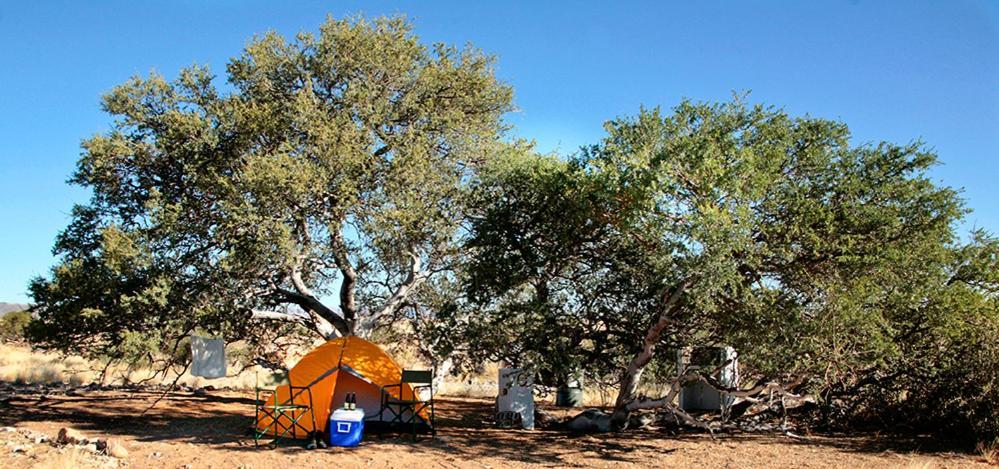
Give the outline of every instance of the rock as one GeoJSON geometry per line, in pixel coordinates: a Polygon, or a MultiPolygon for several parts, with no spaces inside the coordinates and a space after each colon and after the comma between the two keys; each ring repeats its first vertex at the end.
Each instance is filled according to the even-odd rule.
{"type": "Polygon", "coordinates": [[[30,448],[29,446],[25,445],[18,445],[20,446],[16,446],[12,449],[12,453],[27,453],[30,448]]]}
{"type": "Polygon", "coordinates": [[[89,444],[78,445],[78,446],[81,450],[89,452],[95,454],[99,454],[100,452],[97,447],[97,445],[93,443],[89,443],[89,444]]]}
{"type": "Polygon", "coordinates": [[[106,445],[106,454],[115,458],[122,459],[127,458],[129,453],[125,447],[120,441],[116,440],[109,440],[106,445]]]}
{"type": "Polygon", "coordinates": [[[5,427],[0,428],[0,432],[15,432],[17,428],[9,426],[5,426],[5,427]]]}
{"type": "Polygon", "coordinates": [[[588,409],[573,418],[565,424],[566,428],[572,431],[583,432],[610,432],[610,421],[611,415],[596,409],[588,409]]]}
{"type": "Polygon", "coordinates": [[[66,396],[73,397],[78,397],[82,395],[77,389],[73,388],[68,390],[65,393],[66,396]]]}
{"type": "Polygon", "coordinates": [[[33,442],[36,444],[41,444],[46,442],[48,438],[44,435],[37,435],[33,438],[33,442]]]}
{"type": "Polygon", "coordinates": [[[629,419],[628,428],[633,429],[641,429],[649,427],[655,420],[655,415],[648,413],[637,413],[632,415],[629,419]]]}
{"type": "Polygon", "coordinates": [[[62,427],[59,431],[56,441],[57,443],[61,444],[84,445],[90,442],[88,438],[81,432],[75,429],[68,427],[62,427]]]}
{"type": "Polygon", "coordinates": [[[203,388],[198,388],[193,391],[193,394],[196,396],[205,396],[207,395],[207,391],[203,388]]]}
{"type": "Polygon", "coordinates": [[[95,443],[97,450],[101,452],[105,452],[108,446],[108,441],[104,439],[99,439],[95,441],[95,443]]]}

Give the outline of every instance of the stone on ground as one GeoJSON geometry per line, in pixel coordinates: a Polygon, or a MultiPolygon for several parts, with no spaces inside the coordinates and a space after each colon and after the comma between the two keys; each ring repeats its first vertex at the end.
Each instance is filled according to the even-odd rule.
{"type": "Polygon", "coordinates": [[[56,441],[57,443],[62,444],[83,445],[89,443],[89,439],[81,432],[70,427],[62,427],[59,431],[56,441]]]}

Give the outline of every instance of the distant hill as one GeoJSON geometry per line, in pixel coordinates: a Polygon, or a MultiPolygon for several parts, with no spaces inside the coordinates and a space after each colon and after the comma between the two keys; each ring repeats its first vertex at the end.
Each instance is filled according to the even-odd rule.
{"type": "Polygon", "coordinates": [[[7,313],[28,310],[27,309],[31,306],[26,304],[8,303],[0,302],[0,316],[5,316],[7,313]]]}

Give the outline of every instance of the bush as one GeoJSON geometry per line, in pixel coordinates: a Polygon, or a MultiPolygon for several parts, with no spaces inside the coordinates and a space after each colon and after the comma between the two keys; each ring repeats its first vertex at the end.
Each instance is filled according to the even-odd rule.
{"type": "Polygon", "coordinates": [[[881,422],[904,422],[904,426],[916,432],[926,432],[987,442],[999,439],[999,362],[999,318],[994,314],[947,329],[948,334],[935,333],[929,343],[934,349],[934,353],[912,353],[911,360],[897,365],[880,386],[859,395],[864,401],[865,414],[881,422]]]}
{"type": "Polygon", "coordinates": [[[12,312],[0,317],[0,341],[5,342],[19,342],[25,340],[25,332],[28,325],[32,319],[30,312],[26,311],[12,312]]]}

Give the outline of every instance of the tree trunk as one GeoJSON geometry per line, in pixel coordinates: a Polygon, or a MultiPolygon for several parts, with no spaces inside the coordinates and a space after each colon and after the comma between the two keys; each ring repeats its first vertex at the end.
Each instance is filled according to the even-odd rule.
{"type": "Polygon", "coordinates": [[[440,394],[445,389],[447,376],[448,376],[453,368],[454,364],[453,360],[449,357],[438,363],[434,366],[433,387],[436,394],[440,394]]]}
{"type": "Polygon", "coordinates": [[[611,427],[616,430],[626,426],[631,413],[634,409],[628,406],[636,399],[641,377],[645,368],[652,358],[663,331],[672,321],[676,305],[687,286],[687,281],[683,281],[676,287],[666,292],[659,316],[648,328],[640,350],[631,361],[627,369],[623,372],[613,414],[611,418],[611,427]]]}

